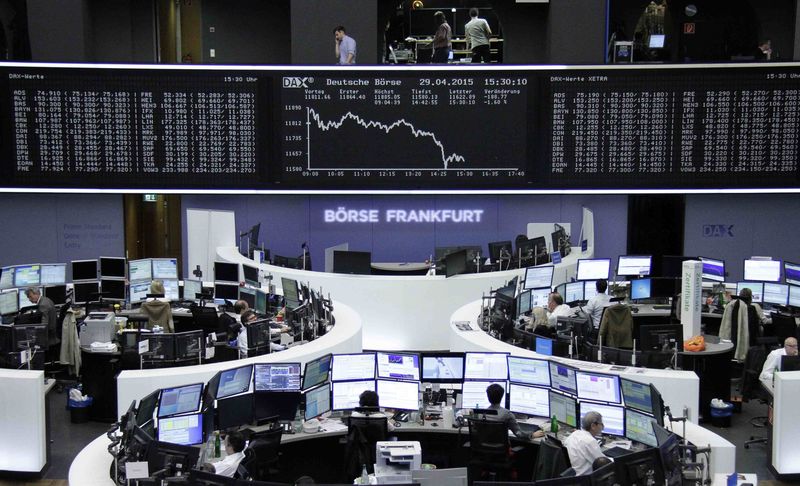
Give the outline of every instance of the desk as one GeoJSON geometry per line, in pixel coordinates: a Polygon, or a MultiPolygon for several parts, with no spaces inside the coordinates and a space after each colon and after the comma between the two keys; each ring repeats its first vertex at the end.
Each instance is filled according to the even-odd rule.
{"type": "Polygon", "coordinates": [[[779,480],[795,480],[800,478],[800,449],[796,446],[797,439],[800,435],[800,420],[798,420],[798,403],[800,403],[800,371],[776,372],[773,385],[774,393],[772,431],[772,447],[768,467],[779,480]]]}
{"type": "Polygon", "coordinates": [[[373,271],[373,275],[425,275],[429,269],[429,264],[424,262],[387,263],[374,262],[370,265],[373,271]]]}
{"type": "Polygon", "coordinates": [[[0,473],[5,476],[10,475],[17,477],[40,477],[47,466],[49,446],[47,427],[47,394],[55,384],[55,380],[50,380],[45,384],[43,371],[0,369],[0,427],[6,440],[0,441],[0,473]]]}

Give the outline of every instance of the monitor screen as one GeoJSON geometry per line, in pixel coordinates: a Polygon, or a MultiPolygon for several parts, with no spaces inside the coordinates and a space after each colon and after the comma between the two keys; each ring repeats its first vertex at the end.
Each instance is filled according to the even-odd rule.
{"type": "Polygon", "coordinates": [[[300,363],[275,363],[263,364],[259,363],[255,364],[254,375],[254,391],[299,391],[301,387],[301,367],[300,363]]]}
{"type": "Polygon", "coordinates": [[[535,348],[535,352],[542,355],[549,356],[553,356],[553,348],[554,340],[552,339],[540,336],[536,336],[535,348]]]}
{"type": "Polygon", "coordinates": [[[551,390],[549,392],[549,397],[550,417],[555,416],[558,422],[565,424],[571,427],[578,428],[578,416],[577,418],[578,409],[577,400],[569,396],[556,393],[551,390]]]}
{"type": "Polygon", "coordinates": [[[6,289],[14,287],[14,269],[13,265],[8,267],[3,267],[0,273],[0,289],[6,289]]]}
{"type": "Polygon", "coordinates": [[[251,288],[243,287],[239,287],[239,299],[244,301],[248,304],[248,308],[253,309],[255,308],[256,290],[251,288]]]}
{"type": "Polygon", "coordinates": [[[492,242],[488,243],[489,257],[491,261],[496,262],[500,260],[501,256],[505,258],[510,258],[512,253],[512,241],[500,241],[498,242],[492,242]]]}
{"type": "Polygon", "coordinates": [[[651,271],[652,255],[620,255],[618,259],[618,264],[616,274],[619,276],[649,276],[651,271]]]}
{"type": "Polygon", "coordinates": [[[152,259],[152,275],[153,279],[178,279],[177,259],[164,258],[162,259],[152,259]]]}
{"type": "Polygon", "coordinates": [[[174,333],[175,341],[175,360],[185,360],[189,359],[194,360],[198,360],[200,355],[202,344],[203,332],[200,328],[196,330],[174,333]]]}
{"type": "Polygon", "coordinates": [[[651,279],[638,279],[630,281],[630,298],[633,300],[642,300],[651,298],[651,279]]]}
{"type": "Polygon", "coordinates": [[[126,259],[123,257],[100,257],[99,261],[100,277],[103,278],[118,278],[122,279],[126,278],[126,259]]]}
{"type": "Polygon", "coordinates": [[[376,357],[375,353],[358,353],[356,354],[334,354],[331,367],[332,371],[331,376],[331,381],[358,380],[375,379],[375,371],[376,357]]]}
{"type": "Polygon", "coordinates": [[[377,378],[419,381],[420,377],[419,355],[411,354],[377,352],[377,378]]]}
{"type": "Polygon", "coordinates": [[[125,281],[123,280],[102,279],[100,283],[104,299],[120,301],[125,301],[125,292],[126,288],[125,281]]]}
{"type": "Polygon", "coordinates": [[[214,288],[214,298],[233,301],[238,300],[239,296],[239,285],[234,283],[215,283],[214,288]]]}
{"type": "Polygon", "coordinates": [[[309,390],[305,392],[305,420],[310,420],[330,411],[331,409],[331,386],[328,382],[321,386],[309,390]]]}
{"type": "Polygon", "coordinates": [[[97,260],[80,260],[71,262],[72,274],[72,281],[89,280],[96,280],[98,275],[98,264],[97,260]]]}
{"type": "Polygon", "coordinates": [[[233,282],[239,282],[239,266],[237,263],[233,263],[218,261],[214,261],[214,281],[233,282]]]}
{"type": "Polygon", "coordinates": [[[139,260],[132,260],[128,262],[128,277],[130,282],[147,281],[152,280],[152,263],[151,259],[141,259],[139,260]]]}
{"type": "Polygon", "coordinates": [[[565,284],[564,297],[564,302],[573,302],[580,301],[584,300],[584,287],[587,282],[577,281],[579,282],[572,282],[565,284]]]}
{"type": "Polygon", "coordinates": [[[21,288],[17,289],[18,295],[18,306],[20,310],[27,307],[37,306],[28,299],[26,292],[27,288],[21,288]]]}
{"type": "Polygon", "coordinates": [[[129,286],[129,299],[131,303],[135,303],[145,301],[146,297],[150,292],[150,280],[145,282],[131,283],[129,286]]]}
{"type": "Polygon", "coordinates": [[[639,329],[639,345],[642,351],[670,351],[677,347],[678,351],[683,351],[683,329],[681,324],[652,324],[650,325],[641,325],[639,329]]]}
{"type": "Polygon", "coordinates": [[[166,279],[162,281],[164,287],[165,293],[165,298],[172,301],[176,301],[180,300],[180,296],[179,281],[176,279],[166,279]]]}
{"type": "Polygon", "coordinates": [[[66,281],[66,264],[46,264],[41,266],[40,277],[40,285],[63,285],[66,281]]]}
{"type": "Polygon", "coordinates": [[[752,303],[761,303],[763,299],[763,289],[764,287],[763,282],[745,281],[737,282],[737,287],[736,292],[738,296],[743,288],[749,288],[752,293],[752,303]]]}
{"type": "Polygon", "coordinates": [[[753,260],[749,259],[744,261],[744,280],[749,281],[778,282],[781,280],[781,260],[753,260]]]}
{"type": "Polygon", "coordinates": [[[359,406],[359,396],[363,391],[368,390],[375,391],[375,380],[360,380],[362,381],[332,382],[332,406],[333,410],[350,410],[359,406]]]}
{"type": "Polygon", "coordinates": [[[621,436],[625,436],[625,417],[624,408],[620,406],[609,405],[589,402],[580,402],[580,423],[582,423],[583,419],[588,412],[594,411],[602,414],[602,421],[604,425],[603,434],[621,436]]]}
{"type": "Polygon", "coordinates": [[[579,399],[584,400],[590,400],[608,402],[617,404],[621,403],[619,376],[613,375],[609,375],[583,371],[576,371],[577,394],[579,399]]]}
{"type": "Polygon", "coordinates": [[[488,387],[493,384],[499,384],[505,392],[507,389],[507,385],[505,381],[464,381],[462,388],[462,408],[474,409],[475,408],[484,409],[490,406],[486,391],[488,387]]]}
{"type": "Polygon", "coordinates": [[[552,285],[552,280],[555,266],[549,265],[547,266],[528,267],[525,272],[524,289],[546,288],[550,289],[552,285]]]}
{"type": "Polygon", "coordinates": [[[388,408],[399,410],[419,410],[419,382],[385,380],[377,379],[377,391],[379,398],[379,407],[388,408]]]}
{"type": "Polygon", "coordinates": [[[508,356],[507,360],[508,362],[509,379],[511,382],[544,386],[550,386],[550,378],[548,361],[546,360],[513,356],[508,356]]]}
{"type": "Polygon", "coordinates": [[[54,285],[48,286],[44,288],[44,295],[50,299],[56,305],[60,305],[66,303],[67,287],[65,284],[60,285],[54,285]]]}
{"type": "Polygon", "coordinates": [[[447,254],[445,258],[445,269],[446,277],[451,277],[457,275],[464,274],[468,272],[467,250],[464,249],[447,254]]]}
{"type": "Polygon", "coordinates": [[[800,308],[800,286],[794,285],[789,285],[789,306],[800,308]]]}
{"type": "Polygon", "coordinates": [[[244,394],[233,397],[218,400],[216,404],[217,416],[217,424],[219,429],[223,430],[231,428],[237,428],[254,422],[254,394],[244,394]]]}
{"type": "Polygon", "coordinates": [[[40,271],[41,267],[38,265],[20,265],[15,267],[14,278],[14,286],[19,287],[23,287],[36,286],[40,285],[40,271]]]}
{"type": "Polygon", "coordinates": [[[649,46],[648,44],[649,49],[659,49],[664,48],[665,44],[665,34],[651,34],[649,38],[649,46]]]}
{"type": "Polygon", "coordinates": [[[268,308],[268,296],[267,292],[260,290],[256,290],[255,297],[255,303],[254,308],[256,312],[262,315],[266,315],[268,308]]]}
{"type": "Polygon", "coordinates": [[[160,394],[160,390],[156,390],[140,400],[138,406],[136,413],[136,424],[141,427],[143,425],[147,422],[153,419],[154,413],[158,405],[158,401],[160,394]]]}
{"type": "Polygon", "coordinates": [[[459,382],[463,380],[464,370],[464,354],[445,353],[437,354],[428,354],[422,353],[422,382],[459,382]]]}
{"type": "Polygon", "coordinates": [[[652,416],[644,414],[635,410],[629,408],[625,410],[625,437],[631,440],[639,442],[651,447],[657,447],[658,443],[653,428],[653,424],[657,422],[652,416]]]}
{"type": "Polygon", "coordinates": [[[610,268],[610,259],[579,259],[577,267],[577,280],[582,281],[590,280],[607,279],[609,278],[610,268]]]}
{"type": "Polygon", "coordinates": [[[88,302],[93,302],[98,300],[99,286],[99,282],[96,281],[92,282],[82,282],[73,284],[74,296],[73,300],[75,304],[84,304],[88,302]]]}
{"type": "Polygon", "coordinates": [[[654,412],[652,401],[651,389],[649,384],[641,383],[623,378],[620,381],[622,395],[625,407],[631,408],[651,414],[654,412]]]}
{"type": "Polygon", "coordinates": [[[196,294],[202,293],[202,281],[198,280],[184,280],[183,291],[183,298],[186,300],[196,300],[196,294]]]}
{"type": "Polygon", "coordinates": [[[597,295],[596,281],[585,281],[584,284],[584,300],[588,301],[597,295]]]}
{"type": "Polygon", "coordinates": [[[215,397],[219,399],[235,395],[246,392],[250,389],[251,378],[253,369],[253,365],[247,365],[239,367],[221,371],[215,397]]]}
{"type": "Polygon", "coordinates": [[[302,399],[301,393],[297,392],[261,392],[250,395],[254,397],[255,407],[255,419],[258,421],[277,416],[279,420],[286,421],[291,421],[296,417],[298,409],[302,399]]]}
{"type": "Polygon", "coordinates": [[[288,279],[283,277],[281,278],[283,295],[286,301],[286,305],[291,308],[297,307],[301,300],[299,296],[297,281],[293,279],[288,279]]]}
{"type": "Polygon", "coordinates": [[[543,288],[539,289],[531,289],[531,307],[546,307],[547,305],[549,296],[551,292],[551,288],[543,288]]]}
{"type": "Polygon", "coordinates": [[[158,422],[157,439],[158,441],[184,445],[194,445],[201,444],[203,440],[203,422],[201,413],[194,413],[194,414],[160,418],[158,422]]]}
{"type": "Polygon", "coordinates": [[[260,286],[259,275],[259,268],[243,264],[242,265],[243,274],[245,283],[252,286],[258,287],[260,286]]]}
{"type": "Polygon", "coordinates": [[[781,358],[780,367],[780,371],[800,371],[800,356],[783,355],[781,358]]]}
{"type": "Polygon", "coordinates": [[[371,253],[360,251],[349,251],[335,250],[333,253],[333,273],[371,275],[371,253]]]}
{"type": "Polygon", "coordinates": [[[574,395],[577,394],[576,371],[574,368],[555,362],[549,362],[551,387],[557,390],[569,393],[574,395]]]}
{"type": "Polygon", "coordinates": [[[497,380],[508,380],[508,374],[507,353],[480,353],[468,352],[465,356],[465,364],[464,379],[497,380]]]}
{"type": "Polygon", "coordinates": [[[800,285],[800,264],[786,261],[784,263],[784,276],[786,284],[800,285]]]}
{"type": "Polygon", "coordinates": [[[789,294],[789,284],[784,284],[765,282],[763,288],[763,303],[785,306],[788,304],[789,294]]]}
{"type": "Polygon", "coordinates": [[[512,383],[509,386],[509,392],[508,396],[509,410],[514,413],[520,413],[533,416],[550,417],[549,396],[549,392],[547,388],[542,388],[512,383]]]}
{"type": "Polygon", "coordinates": [[[161,390],[161,397],[158,410],[158,417],[160,418],[168,416],[193,412],[198,410],[202,396],[203,388],[203,383],[197,383],[173,388],[165,388],[161,390]]]}
{"type": "Polygon", "coordinates": [[[307,362],[304,369],[302,386],[303,390],[307,390],[327,381],[331,365],[332,355],[328,354],[316,359],[307,362]]]}
{"type": "Polygon", "coordinates": [[[517,316],[521,316],[531,311],[531,290],[526,290],[518,295],[516,302],[517,303],[516,314],[517,316]]]}
{"type": "Polygon", "coordinates": [[[702,263],[702,278],[705,279],[719,282],[723,282],[725,277],[725,264],[724,260],[720,260],[703,257],[699,257],[702,263]]]}

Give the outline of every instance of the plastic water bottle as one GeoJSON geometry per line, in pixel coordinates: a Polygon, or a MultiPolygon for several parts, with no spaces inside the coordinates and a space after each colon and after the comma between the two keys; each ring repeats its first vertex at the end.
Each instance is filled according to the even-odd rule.
{"type": "Polygon", "coordinates": [[[360,484],[364,485],[368,485],[370,483],[369,479],[369,475],[366,464],[363,464],[361,476],[360,480],[360,484]]]}
{"type": "Polygon", "coordinates": [[[219,431],[215,431],[214,448],[214,457],[218,459],[221,455],[221,441],[219,431]]]}
{"type": "Polygon", "coordinates": [[[551,419],[551,426],[550,428],[552,433],[555,434],[557,433],[559,428],[558,421],[555,414],[554,414],[551,419]]]}
{"type": "Polygon", "coordinates": [[[302,432],[303,428],[303,418],[301,413],[299,409],[298,409],[295,416],[293,424],[293,429],[295,433],[299,433],[302,432]]]}

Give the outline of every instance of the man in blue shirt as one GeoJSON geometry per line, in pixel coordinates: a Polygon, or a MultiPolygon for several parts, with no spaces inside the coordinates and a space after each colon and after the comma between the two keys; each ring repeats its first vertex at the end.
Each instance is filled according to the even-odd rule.
{"type": "Polygon", "coordinates": [[[344,26],[338,26],[334,29],[335,41],[335,51],[339,66],[340,65],[351,65],[356,63],[356,42],[353,38],[346,35],[346,31],[344,26]]]}

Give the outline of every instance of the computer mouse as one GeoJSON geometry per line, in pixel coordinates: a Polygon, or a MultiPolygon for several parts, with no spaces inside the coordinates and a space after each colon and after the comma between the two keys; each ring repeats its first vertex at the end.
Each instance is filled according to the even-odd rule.
{"type": "Polygon", "coordinates": [[[395,428],[399,428],[401,427],[401,423],[397,421],[395,421],[394,420],[393,425],[395,428]]]}
{"type": "Polygon", "coordinates": [[[434,422],[433,423],[432,421],[431,426],[436,427],[438,426],[438,423],[434,422]]]}
{"type": "Polygon", "coordinates": [[[636,313],[640,312],[639,311],[639,309],[635,307],[633,307],[632,309],[631,307],[631,312],[636,313]]]}

